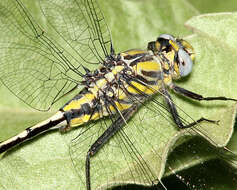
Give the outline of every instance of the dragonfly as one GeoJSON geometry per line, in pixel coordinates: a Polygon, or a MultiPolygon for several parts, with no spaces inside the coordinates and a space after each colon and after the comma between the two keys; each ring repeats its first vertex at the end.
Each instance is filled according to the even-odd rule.
{"type": "MultiPolygon", "coordinates": [[[[70,143],[70,154],[73,165],[80,178],[82,186],[78,189],[96,189],[94,181],[99,179],[98,175],[107,171],[103,166],[104,164],[100,159],[101,154],[107,151],[111,154],[118,149],[120,153],[119,158],[126,160],[127,170],[125,172],[128,177],[122,176],[116,176],[121,183],[133,179],[133,183],[153,184],[157,181],[162,184],[160,177],[153,169],[149,162],[140,152],[135,142],[138,126],[143,122],[131,124],[132,118],[144,106],[154,114],[158,114],[182,130],[190,129],[203,122],[218,124],[218,121],[209,119],[204,117],[188,122],[178,113],[183,110],[175,104],[170,95],[168,89],[183,96],[199,101],[237,101],[236,99],[222,96],[216,97],[206,97],[178,86],[173,81],[185,77],[191,73],[195,56],[195,53],[190,43],[183,39],[175,37],[169,34],[160,34],[156,40],[148,43],[147,50],[133,49],[119,53],[115,53],[110,32],[103,15],[96,0],[76,0],[68,2],[54,0],[50,1],[41,0],[40,3],[42,11],[47,21],[52,28],[59,41],[49,32],[45,31],[36,21],[20,0],[5,0],[0,3],[3,16],[0,21],[2,25],[1,33],[6,37],[1,41],[0,78],[2,83],[16,96],[31,107],[38,110],[45,111],[49,110],[53,104],[73,93],[77,94],[60,108],[58,112],[48,119],[28,128],[22,132],[0,144],[0,152],[2,153],[40,134],[56,128],[63,132],[69,131],[75,127],[80,127],[81,131],[70,143]],[[153,97],[158,96],[162,98],[164,102],[159,101],[153,97]],[[98,69],[93,70],[89,68],[98,65],[98,69]],[[64,11],[70,14],[66,16],[61,16],[64,11]],[[110,144],[113,139],[114,143],[107,148],[106,144],[110,144]],[[60,40],[64,42],[64,46],[60,45],[60,40]],[[146,105],[149,100],[152,105],[146,105]],[[130,129],[130,135],[125,131],[130,129]]],[[[153,150],[154,160],[162,159],[144,132],[144,144],[149,146],[153,150]]],[[[106,178],[115,178],[112,173],[107,173],[106,178]]],[[[111,167],[119,168],[119,164],[111,167]]],[[[110,187],[109,181],[105,186],[110,187]]]]}

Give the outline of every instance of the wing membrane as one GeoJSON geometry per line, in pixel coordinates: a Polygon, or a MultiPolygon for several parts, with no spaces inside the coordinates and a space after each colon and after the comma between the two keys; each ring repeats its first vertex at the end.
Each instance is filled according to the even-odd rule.
{"type": "Polygon", "coordinates": [[[42,7],[44,7],[45,14],[51,23],[55,20],[54,27],[67,45],[63,48],[61,44],[54,41],[52,37],[42,29],[32,17],[20,0],[2,0],[0,3],[0,25],[1,23],[0,34],[1,37],[0,42],[0,79],[5,86],[20,99],[32,107],[39,110],[48,110],[53,103],[80,83],[83,77],[81,64],[89,60],[98,63],[100,62],[99,57],[96,53],[100,52],[100,48],[106,50],[106,43],[102,43],[104,35],[99,33],[103,31],[93,32],[97,27],[103,28],[101,23],[106,26],[103,19],[96,2],[92,1],[79,2],[74,1],[70,2],[66,1],[42,1],[42,7]],[[99,20],[86,21],[84,14],[88,14],[85,6],[89,5],[96,9],[90,11],[91,16],[99,20]],[[65,11],[60,11],[59,7],[65,4],[65,11]],[[90,26],[92,23],[97,21],[96,26],[90,26]],[[70,46],[73,51],[64,49],[70,46]],[[62,18],[63,23],[59,22],[62,18]],[[79,3],[81,7],[76,4],[79,3]],[[97,44],[99,40],[101,43],[97,44]],[[68,14],[70,12],[73,14],[68,14]]]}
{"type": "MultiPolygon", "coordinates": [[[[170,140],[159,131],[161,126],[151,128],[150,126],[152,122],[156,122],[157,116],[161,116],[154,112],[150,112],[145,106],[124,126],[97,152],[95,156],[91,157],[90,163],[91,165],[90,171],[91,175],[91,184],[92,190],[102,186],[108,188],[111,186],[130,183],[139,184],[147,184],[151,185],[160,179],[164,168],[161,164],[166,155],[161,153],[164,152],[165,146],[168,142],[170,140]],[[144,116],[148,116],[145,119],[144,116]],[[157,138],[158,135],[161,138],[157,138]]],[[[110,115],[109,118],[104,118],[97,122],[80,129],[81,131],[79,135],[73,140],[70,146],[70,154],[75,168],[81,181],[81,188],[86,188],[85,165],[86,156],[92,144],[112,125],[124,125],[123,120],[119,114],[117,115],[110,115]]]]}
{"type": "Polygon", "coordinates": [[[110,51],[111,41],[110,33],[105,21],[104,17],[98,5],[96,0],[72,0],[68,1],[58,0],[41,0],[41,6],[44,14],[50,24],[63,39],[72,49],[74,53],[79,55],[79,57],[88,63],[98,63],[98,60],[103,61],[105,57],[110,55],[110,51]]]}

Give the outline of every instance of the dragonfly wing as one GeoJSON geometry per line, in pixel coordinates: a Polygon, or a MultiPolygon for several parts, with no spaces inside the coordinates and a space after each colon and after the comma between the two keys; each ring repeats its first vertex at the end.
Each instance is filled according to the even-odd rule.
{"type": "Polygon", "coordinates": [[[134,121],[134,117],[125,125],[121,116],[110,115],[109,118],[104,118],[95,123],[80,129],[81,130],[78,136],[74,139],[72,141],[70,145],[70,153],[72,161],[81,181],[82,188],[86,189],[86,179],[85,175],[86,167],[86,156],[93,143],[112,125],[124,125],[95,155],[90,158],[91,188],[95,189],[102,186],[107,188],[118,185],[131,183],[132,184],[144,184],[151,185],[158,182],[156,180],[161,178],[164,168],[164,164],[161,168],[160,162],[166,158],[161,154],[161,150],[156,148],[160,146],[162,149],[169,140],[168,138],[161,138],[161,135],[159,131],[159,127],[155,128],[147,128],[147,124],[153,121],[157,115],[153,118],[149,116],[146,118],[140,118],[146,114],[143,109],[142,114],[135,114],[136,119],[134,121]],[[152,140],[156,139],[156,141],[152,140]]]}
{"type": "MultiPolygon", "coordinates": [[[[90,148],[94,143],[111,125],[115,125],[119,120],[123,126],[95,155],[90,158],[91,167],[90,169],[91,177],[90,179],[92,190],[102,186],[107,188],[118,185],[125,184],[136,184],[151,185],[160,182],[161,188],[166,189],[162,183],[161,178],[164,172],[167,158],[169,151],[181,142],[176,142],[181,136],[189,136],[197,134],[198,129],[194,127],[184,130],[179,130],[172,117],[169,110],[163,100],[164,96],[162,93],[152,99],[148,102],[144,102],[142,96],[146,99],[150,99],[151,97],[144,94],[140,93],[138,98],[135,96],[130,96],[128,95],[131,102],[136,102],[142,105],[140,109],[135,114],[125,125],[119,114],[117,116],[111,115],[107,118],[103,118],[95,124],[82,128],[80,133],[72,142],[70,146],[70,154],[75,168],[81,180],[82,188],[86,188],[86,179],[85,175],[86,165],[86,157],[90,148]]],[[[189,181],[179,176],[175,171],[186,166],[175,166],[179,161],[175,160],[176,156],[183,152],[190,151],[190,146],[184,151],[178,150],[169,161],[167,168],[167,172],[170,174],[174,173],[183,182],[188,186],[189,181]]],[[[181,113],[180,118],[184,124],[188,124],[194,121],[188,114],[185,118],[186,113],[178,107],[177,108],[181,113]]],[[[191,155],[191,160],[195,161],[196,152],[195,151],[189,155],[191,155]]],[[[201,127],[201,123],[197,126],[201,127]]]]}
{"type": "MultiPolygon", "coordinates": [[[[70,53],[52,39],[48,35],[38,24],[24,6],[20,0],[10,1],[12,0],[2,0],[0,3],[0,13],[1,11],[0,22],[1,26],[0,31],[1,40],[0,41],[0,80],[10,91],[27,104],[36,109],[41,110],[48,110],[52,104],[65,94],[76,87],[77,85],[80,86],[80,81],[83,80],[83,69],[81,63],[75,56],[70,53]]],[[[65,40],[68,35],[64,26],[65,32],[65,40]]],[[[78,31],[77,27],[73,31],[78,31]]],[[[70,41],[74,41],[73,37],[70,41]]],[[[87,46],[89,48],[88,43],[87,46]]]]}
{"type": "Polygon", "coordinates": [[[68,1],[58,0],[41,0],[41,6],[44,14],[48,21],[54,29],[59,35],[62,39],[72,50],[76,54],[84,61],[88,63],[98,63],[98,61],[103,62],[105,58],[110,55],[110,50],[112,42],[111,39],[110,32],[106,23],[103,15],[96,0],[72,0],[68,1]]]}

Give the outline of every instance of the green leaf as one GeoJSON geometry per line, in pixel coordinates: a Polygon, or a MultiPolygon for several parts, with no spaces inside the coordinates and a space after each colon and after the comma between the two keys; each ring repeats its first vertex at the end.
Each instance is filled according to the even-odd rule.
{"type": "Polygon", "coordinates": [[[220,0],[201,0],[195,1],[197,0],[188,0],[192,6],[196,8],[199,12],[203,14],[204,13],[226,12],[229,11],[236,11],[237,9],[237,5],[235,0],[230,0],[226,1],[220,0]]]}
{"type": "MultiPolygon", "coordinates": [[[[234,86],[237,82],[236,45],[237,38],[235,13],[227,13],[194,17],[186,23],[196,34],[186,38],[194,47],[197,57],[193,72],[189,77],[176,83],[180,86],[206,96],[224,96],[236,98],[237,90],[234,86]]],[[[64,135],[54,131],[42,135],[15,148],[4,156],[0,162],[0,187],[7,189],[80,189],[81,183],[72,165],[68,152],[68,144],[78,131],[74,131],[64,135]]],[[[106,17],[113,36],[113,41],[118,52],[132,48],[141,48],[145,49],[148,42],[156,39],[160,33],[170,33],[180,36],[185,36],[192,33],[184,28],[184,22],[200,12],[184,0],[175,1],[171,0],[167,1],[155,0],[146,1],[132,0],[128,1],[120,0],[115,1],[109,0],[100,0],[100,5],[106,17]]],[[[182,144],[181,150],[185,152],[181,155],[179,150],[171,155],[168,161],[174,171],[181,171],[216,157],[216,154],[212,154],[208,151],[198,152],[199,158],[193,159],[197,152],[190,152],[190,148],[186,146],[186,135],[192,136],[193,131],[178,131],[176,126],[170,125],[161,117],[149,112],[148,108],[143,106],[132,120],[139,126],[143,126],[140,130],[134,131],[132,122],[126,127],[125,131],[133,143],[143,154],[144,158],[159,177],[163,175],[168,153],[172,151],[178,144],[182,144]],[[147,146],[143,136],[139,136],[141,131],[146,134],[153,146],[162,160],[156,158],[150,150],[151,146],[147,146]]],[[[186,112],[179,110],[185,119],[190,119],[184,114],[186,113],[196,120],[201,117],[205,117],[215,120],[221,120],[219,125],[211,125],[203,122],[199,128],[206,137],[212,139],[211,143],[220,146],[226,146],[232,133],[236,111],[236,106],[231,102],[196,102],[171,93],[175,102],[179,108],[186,112]]],[[[19,132],[23,129],[39,121],[43,118],[47,118],[49,114],[43,114],[36,112],[26,112],[25,107],[13,96],[8,94],[5,87],[0,86],[0,112],[2,120],[0,124],[0,139],[5,139],[19,132]]],[[[112,183],[120,183],[119,179],[129,180],[129,172],[127,172],[127,165],[121,157],[118,151],[110,154],[117,141],[112,139],[99,156],[102,160],[107,173],[113,174],[118,180],[110,179],[112,183]]],[[[96,186],[107,184],[107,179],[103,174],[91,183],[96,186]]],[[[198,145],[206,147],[201,139],[198,145]]],[[[94,172],[100,172],[95,165],[94,172]]],[[[167,170],[166,176],[170,175],[171,171],[167,170]]],[[[96,163],[96,158],[91,162],[96,163]]]]}

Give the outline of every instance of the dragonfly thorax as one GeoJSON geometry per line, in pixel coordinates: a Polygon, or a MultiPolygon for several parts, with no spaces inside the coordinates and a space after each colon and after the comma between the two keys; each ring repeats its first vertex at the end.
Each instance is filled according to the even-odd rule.
{"type": "Polygon", "coordinates": [[[191,71],[194,56],[192,46],[187,42],[183,40],[174,38],[173,36],[165,34],[160,36],[157,40],[148,44],[148,50],[140,50],[134,49],[123,52],[115,56],[107,58],[99,68],[93,72],[86,71],[84,78],[84,82],[85,88],[76,96],[64,106],[62,107],[62,111],[70,113],[70,125],[73,126],[77,126],[85,123],[90,120],[94,120],[129,109],[133,105],[142,103],[151,96],[161,91],[166,86],[172,85],[172,80],[188,75],[191,71]]]}
{"type": "Polygon", "coordinates": [[[148,50],[142,50],[132,49],[110,57],[107,57],[101,66],[93,72],[91,72],[85,69],[86,73],[84,77],[84,82],[85,88],[76,96],[64,106],[63,106],[61,110],[68,113],[71,126],[77,126],[85,123],[90,120],[94,120],[129,109],[133,105],[142,103],[151,96],[163,90],[164,86],[168,86],[172,85],[172,80],[188,75],[191,71],[194,56],[192,46],[187,42],[183,40],[174,38],[173,36],[166,34],[162,34],[156,41],[148,43],[148,50]]]}
{"type": "Polygon", "coordinates": [[[71,126],[75,126],[80,125],[90,120],[95,120],[108,115],[114,114],[119,111],[127,110],[129,108],[135,103],[140,103],[146,100],[148,96],[150,96],[158,92],[164,82],[161,60],[156,59],[156,57],[152,52],[143,50],[129,50],[118,55],[116,59],[111,59],[109,66],[103,65],[99,68],[90,76],[86,79],[85,88],[76,96],[64,106],[61,110],[65,112],[72,112],[70,120],[71,122],[71,126]],[[132,100],[131,97],[135,97],[132,100]]]}

